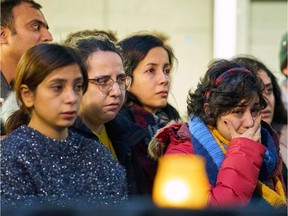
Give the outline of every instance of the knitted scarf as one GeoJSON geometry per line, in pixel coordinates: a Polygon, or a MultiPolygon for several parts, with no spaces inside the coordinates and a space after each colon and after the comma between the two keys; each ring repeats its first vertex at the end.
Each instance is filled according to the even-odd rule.
{"type": "MultiPolygon", "coordinates": [[[[193,148],[196,154],[202,155],[206,160],[206,169],[210,184],[214,186],[216,185],[217,177],[218,172],[222,163],[224,159],[227,147],[229,142],[222,137],[216,129],[212,127],[208,128],[204,122],[197,117],[191,117],[189,124],[189,130],[192,138],[193,148]]],[[[267,150],[266,150],[260,172],[259,180],[264,181],[271,177],[277,165],[278,157],[277,150],[274,142],[267,129],[261,127],[261,134],[262,142],[267,145],[267,150]]],[[[264,190],[267,194],[268,187],[259,181],[257,185],[257,190],[261,192],[262,197],[270,204],[276,206],[283,204],[281,199],[280,204],[277,201],[276,204],[274,200],[271,201],[264,198],[264,190]]],[[[282,185],[279,186],[280,181],[277,179],[273,179],[277,187],[278,183],[277,191],[282,198],[284,193],[282,185]]],[[[285,200],[285,194],[284,196],[284,202],[285,200]]]]}
{"type": "Polygon", "coordinates": [[[149,112],[144,109],[140,106],[134,103],[131,103],[131,104],[128,108],[132,115],[134,119],[135,123],[139,124],[142,128],[146,129],[148,132],[147,136],[145,138],[145,144],[148,145],[151,140],[158,130],[164,127],[168,122],[169,121],[167,115],[163,112],[158,112],[156,115],[149,112]]]}

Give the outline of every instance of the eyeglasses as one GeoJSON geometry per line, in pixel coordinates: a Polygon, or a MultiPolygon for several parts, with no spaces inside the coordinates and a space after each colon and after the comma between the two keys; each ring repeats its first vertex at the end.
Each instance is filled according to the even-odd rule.
{"type": "Polygon", "coordinates": [[[107,76],[98,77],[93,79],[88,79],[90,82],[98,86],[99,90],[104,93],[109,92],[112,90],[114,83],[116,83],[118,84],[120,89],[123,90],[125,90],[130,86],[132,78],[130,76],[124,75],[122,75],[117,77],[116,81],[114,81],[111,77],[107,76]]]}

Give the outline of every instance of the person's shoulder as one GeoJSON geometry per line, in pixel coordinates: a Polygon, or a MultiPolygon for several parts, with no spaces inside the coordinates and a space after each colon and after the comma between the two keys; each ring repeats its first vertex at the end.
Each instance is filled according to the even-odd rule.
{"type": "Polygon", "coordinates": [[[132,115],[130,110],[128,108],[124,107],[118,112],[120,113],[116,114],[126,118],[127,119],[131,121],[133,121],[132,115]]]}
{"type": "Polygon", "coordinates": [[[21,126],[19,127],[13,131],[2,140],[1,141],[1,153],[3,154],[9,152],[13,154],[16,154],[16,152],[24,152],[26,148],[27,150],[31,144],[31,139],[27,130],[27,126],[21,126]]]}
{"type": "Polygon", "coordinates": [[[1,108],[0,106],[0,111],[1,115],[0,120],[1,122],[5,123],[10,116],[18,109],[19,109],[19,107],[17,103],[15,92],[14,91],[9,94],[4,102],[3,101],[1,108]]]}
{"type": "Polygon", "coordinates": [[[128,111],[118,112],[114,119],[106,123],[105,125],[108,125],[110,128],[111,126],[120,128],[125,129],[129,131],[134,128],[141,128],[140,126],[133,121],[131,117],[128,113],[128,111]]]}
{"type": "Polygon", "coordinates": [[[72,140],[75,145],[74,147],[76,147],[80,149],[82,151],[78,152],[85,156],[85,159],[90,160],[91,158],[95,162],[94,166],[107,166],[107,164],[114,164],[115,162],[111,153],[100,141],[90,139],[72,131],[69,131],[69,136],[72,140]]]}

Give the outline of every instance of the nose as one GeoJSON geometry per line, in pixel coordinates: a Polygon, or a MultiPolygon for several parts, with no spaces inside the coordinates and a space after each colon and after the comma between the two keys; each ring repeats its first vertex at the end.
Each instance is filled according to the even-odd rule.
{"type": "Polygon", "coordinates": [[[248,128],[250,128],[254,126],[254,122],[255,122],[253,117],[250,112],[246,112],[243,118],[243,127],[248,128]]]}
{"type": "Polygon", "coordinates": [[[65,103],[72,104],[74,104],[81,101],[82,95],[80,97],[78,93],[77,95],[73,89],[70,90],[67,90],[65,96],[65,103]]]}
{"type": "Polygon", "coordinates": [[[115,96],[120,97],[118,96],[122,95],[122,91],[123,91],[125,90],[121,90],[119,84],[116,82],[114,82],[114,83],[111,90],[110,90],[109,94],[115,96]]]}
{"type": "Polygon", "coordinates": [[[162,72],[158,74],[160,74],[160,78],[159,79],[161,84],[164,85],[168,85],[170,81],[170,77],[169,74],[164,73],[166,72],[160,71],[162,72]]]}
{"type": "Polygon", "coordinates": [[[52,35],[48,29],[46,28],[42,28],[41,35],[41,41],[44,42],[51,42],[53,39],[52,35]]]}

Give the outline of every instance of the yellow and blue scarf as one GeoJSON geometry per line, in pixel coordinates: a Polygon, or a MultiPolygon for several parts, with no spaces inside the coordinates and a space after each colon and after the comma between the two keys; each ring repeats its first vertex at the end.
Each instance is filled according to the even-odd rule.
{"type": "MultiPolygon", "coordinates": [[[[204,122],[197,117],[191,117],[189,124],[189,130],[192,138],[193,148],[196,154],[203,156],[206,160],[206,169],[210,184],[214,186],[216,185],[217,177],[220,168],[225,156],[226,150],[228,147],[229,142],[222,137],[216,129],[212,127],[208,128],[204,122]]],[[[260,172],[259,179],[256,189],[261,196],[263,198],[271,205],[276,207],[286,203],[285,194],[282,185],[280,181],[277,177],[273,178],[274,183],[277,194],[261,182],[269,179],[273,174],[277,166],[278,160],[278,152],[275,144],[268,130],[262,127],[261,130],[261,136],[262,142],[267,148],[264,157],[260,172]]]]}

